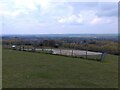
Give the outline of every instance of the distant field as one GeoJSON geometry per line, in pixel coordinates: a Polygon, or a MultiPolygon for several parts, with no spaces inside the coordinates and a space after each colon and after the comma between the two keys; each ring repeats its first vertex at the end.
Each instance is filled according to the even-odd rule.
{"type": "Polygon", "coordinates": [[[100,62],[96,61],[88,60],[77,58],[75,58],[60,56],[46,54],[27,52],[19,51],[15,51],[11,50],[3,49],[3,88],[11,88],[9,87],[18,88],[44,88],[46,87],[51,88],[55,87],[64,88],[107,88],[117,88],[118,82],[118,56],[112,55],[108,55],[106,56],[104,61],[100,62]]]}

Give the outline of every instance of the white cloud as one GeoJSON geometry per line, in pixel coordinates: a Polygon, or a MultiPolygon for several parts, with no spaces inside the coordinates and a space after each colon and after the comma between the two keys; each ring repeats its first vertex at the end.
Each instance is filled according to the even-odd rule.
{"type": "Polygon", "coordinates": [[[93,24],[97,24],[101,22],[102,20],[102,18],[99,18],[97,17],[95,18],[89,23],[93,24]]]}
{"type": "Polygon", "coordinates": [[[49,9],[50,4],[49,6],[49,0],[7,0],[7,1],[5,0],[1,0],[0,5],[0,15],[9,16],[14,16],[12,17],[16,16],[15,17],[21,14],[27,14],[27,13],[35,11],[38,7],[36,6],[40,6],[40,7],[42,11],[47,11],[45,10],[49,9]]]}
{"type": "Polygon", "coordinates": [[[36,9],[35,5],[34,4],[31,0],[12,0],[13,4],[15,5],[14,8],[19,9],[28,9],[32,10],[36,9]]]}
{"type": "Polygon", "coordinates": [[[96,18],[92,18],[94,19],[89,23],[95,25],[96,24],[100,24],[111,23],[113,21],[109,19],[104,17],[94,17],[96,18]]]}
{"type": "Polygon", "coordinates": [[[11,11],[1,11],[0,14],[2,16],[4,16],[4,18],[9,18],[14,19],[18,17],[20,15],[25,14],[23,15],[27,14],[26,15],[29,13],[23,10],[16,10],[11,13],[11,11]]]}
{"type": "Polygon", "coordinates": [[[72,16],[64,17],[59,17],[58,20],[59,23],[77,23],[81,24],[83,21],[82,16],[81,15],[75,16],[77,15],[70,15],[72,16]]]}
{"type": "Polygon", "coordinates": [[[96,13],[96,11],[90,10],[86,10],[84,12],[84,10],[80,12],[81,13],[74,15],[76,14],[66,17],[60,17],[58,18],[58,22],[61,23],[65,24],[65,23],[69,24],[73,23],[71,24],[78,23],[78,25],[81,24],[87,24],[85,25],[89,24],[94,25],[99,24],[110,23],[113,21],[109,18],[105,17],[98,17],[96,13]]]}
{"type": "MultiPolygon", "coordinates": [[[[60,3],[55,2],[51,2],[54,0],[1,0],[0,5],[0,17],[1,15],[3,16],[11,18],[16,18],[17,16],[24,15],[35,15],[35,16],[37,15],[39,14],[39,17],[44,16],[42,17],[47,16],[51,17],[66,15],[64,16],[68,15],[71,15],[73,13],[73,9],[72,6],[68,5],[69,4],[64,4],[64,2],[60,3]],[[67,10],[67,14],[66,12],[67,10]]],[[[30,18],[34,17],[34,16],[30,16],[32,17],[30,18]]],[[[36,16],[35,18],[37,18],[36,16]]]]}
{"type": "Polygon", "coordinates": [[[58,22],[61,23],[75,23],[82,24],[87,23],[85,24],[89,23],[92,18],[95,17],[95,11],[89,10],[88,11],[84,10],[86,11],[81,11],[80,13],[75,15],[75,14],[68,16],[64,17],[66,16],[60,17],[58,18],[58,22]]]}

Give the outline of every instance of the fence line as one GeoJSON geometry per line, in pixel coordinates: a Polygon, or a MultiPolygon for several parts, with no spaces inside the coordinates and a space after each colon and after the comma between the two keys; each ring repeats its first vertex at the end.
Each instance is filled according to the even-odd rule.
{"type": "MultiPolygon", "coordinates": [[[[56,48],[54,48],[50,47],[52,48],[49,47],[48,49],[43,47],[39,48],[32,47],[26,46],[17,46],[13,48],[11,46],[11,49],[16,50],[22,51],[26,51],[39,52],[52,54],[57,55],[61,55],[75,57],[79,57],[87,59],[95,59],[99,61],[102,61],[105,57],[105,53],[104,53],[98,52],[100,53],[96,52],[91,52],[86,49],[85,51],[83,50],[78,50],[70,49],[72,50],[68,49],[56,48]]],[[[10,48],[10,46],[8,47],[7,45],[7,48],[10,48]]]]}

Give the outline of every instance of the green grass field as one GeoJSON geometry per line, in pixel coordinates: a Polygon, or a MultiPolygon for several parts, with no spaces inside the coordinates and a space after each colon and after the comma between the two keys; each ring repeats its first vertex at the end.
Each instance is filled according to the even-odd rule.
{"type": "Polygon", "coordinates": [[[110,55],[108,55],[106,56],[104,61],[100,62],[96,61],[88,60],[77,58],[66,57],[62,56],[58,56],[46,54],[36,53],[19,51],[15,51],[11,50],[3,49],[3,62],[2,60],[3,66],[3,83],[2,81],[3,88],[117,88],[118,86],[118,56],[110,55]]]}

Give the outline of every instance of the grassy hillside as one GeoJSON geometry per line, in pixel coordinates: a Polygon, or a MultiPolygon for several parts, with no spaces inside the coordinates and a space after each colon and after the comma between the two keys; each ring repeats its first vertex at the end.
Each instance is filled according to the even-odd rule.
{"type": "Polygon", "coordinates": [[[78,88],[78,87],[83,88],[91,88],[89,87],[96,88],[94,87],[103,88],[101,87],[112,88],[117,87],[118,81],[118,56],[111,55],[107,55],[104,61],[100,62],[88,60],[77,58],[66,57],[62,56],[58,56],[46,54],[37,53],[25,52],[21,51],[5,50],[4,48],[3,53],[3,87],[10,87],[27,88],[25,87],[33,88],[31,87],[42,88],[46,87],[50,88],[53,87],[78,88]]]}

